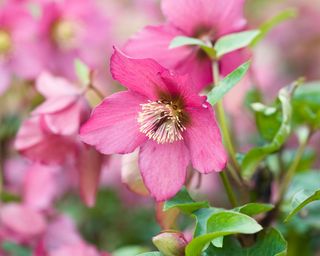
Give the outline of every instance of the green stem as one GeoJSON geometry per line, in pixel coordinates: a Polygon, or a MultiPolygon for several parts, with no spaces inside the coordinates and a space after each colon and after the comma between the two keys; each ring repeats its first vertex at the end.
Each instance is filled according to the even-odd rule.
{"type": "Polygon", "coordinates": [[[308,137],[300,143],[300,144],[296,153],[293,161],[287,172],[279,189],[279,199],[280,203],[282,201],[286,191],[287,191],[294,175],[301,160],[306,147],[307,146],[312,134],[309,130],[309,132],[308,137]]]}
{"type": "MultiPolygon", "coordinates": [[[[226,120],[226,116],[224,110],[222,101],[220,100],[217,104],[217,114],[219,121],[220,126],[224,141],[226,147],[230,158],[230,160],[234,168],[240,176],[241,170],[239,164],[236,158],[236,152],[233,145],[229,131],[228,125],[226,120]]],[[[217,61],[213,61],[213,67],[214,83],[216,86],[219,82],[219,78],[220,76],[218,63],[217,61]]]]}
{"type": "MultiPolygon", "coordinates": [[[[217,113],[224,141],[230,157],[235,169],[240,171],[238,163],[237,163],[235,151],[229,133],[227,124],[223,107],[222,102],[223,101],[219,101],[217,104],[217,113]]],[[[230,202],[233,207],[235,207],[238,205],[236,197],[233,191],[231,186],[227,175],[225,171],[221,171],[223,172],[220,172],[220,177],[225,189],[230,202]]],[[[214,86],[218,85],[220,76],[218,63],[217,61],[213,61],[213,66],[214,86]]],[[[229,168],[230,171],[230,166],[232,171],[234,169],[230,165],[229,168]]]]}
{"type": "Polygon", "coordinates": [[[229,200],[232,206],[232,207],[236,207],[238,205],[236,197],[233,191],[227,175],[225,171],[223,171],[219,173],[223,184],[227,194],[229,200]]]}

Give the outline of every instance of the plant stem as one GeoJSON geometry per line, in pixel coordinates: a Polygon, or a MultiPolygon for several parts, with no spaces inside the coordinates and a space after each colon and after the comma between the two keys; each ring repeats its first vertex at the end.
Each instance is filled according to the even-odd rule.
{"type": "Polygon", "coordinates": [[[282,201],[285,194],[285,193],[289,187],[291,181],[296,171],[305,150],[306,146],[307,146],[312,134],[309,130],[309,132],[308,137],[304,140],[301,142],[295,155],[294,159],[287,172],[279,189],[279,202],[281,202],[282,201]]]}
{"type": "MultiPolygon", "coordinates": [[[[220,126],[225,144],[229,154],[231,161],[234,166],[235,167],[229,166],[229,170],[234,170],[234,168],[238,171],[238,175],[240,171],[235,155],[236,156],[234,148],[230,137],[223,107],[222,102],[223,101],[219,101],[217,104],[217,113],[220,124],[220,126]]],[[[233,207],[235,207],[238,205],[236,197],[233,191],[227,175],[225,171],[223,171],[219,173],[219,174],[225,189],[230,202],[233,207]]],[[[218,85],[220,76],[218,63],[217,61],[213,61],[213,66],[214,86],[218,85]]],[[[238,181],[238,178],[234,180],[238,181]]]]}
{"type": "MultiPolygon", "coordinates": [[[[228,127],[224,110],[222,101],[220,100],[217,104],[217,114],[219,121],[220,126],[224,141],[232,164],[234,168],[240,176],[241,169],[236,158],[236,152],[233,145],[229,131],[228,127]]],[[[219,69],[218,62],[217,61],[213,61],[213,70],[214,82],[215,86],[219,84],[219,77],[220,77],[219,73],[219,69]]]]}
{"type": "Polygon", "coordinates": [[[225,171],[223,171],[219,173],[221,179],[225,189],[227,193],[227,195],[232,206],[232,207],[236,207],[238,205],[236,197],[233,191],[227,175],[225,171]]]}

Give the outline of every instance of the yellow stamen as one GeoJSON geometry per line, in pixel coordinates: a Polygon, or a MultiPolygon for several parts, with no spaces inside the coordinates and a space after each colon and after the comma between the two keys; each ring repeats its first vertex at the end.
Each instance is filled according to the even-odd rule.
{"type": "Polygon", "coordinates": [[[186,130],[184,124],[183,111],[178,105],[171,101],[159,100],[160,101],[150,102],[145,104],[141,104],[142,110],[138,116],[138,122],[140,125],[140,131],[146,135],[146,136],[160,144],[168,143],[172,143],[179,140],[183,140],[182,132],[186,130]]]}
{"type": "Polygon", "coordinates": [[[75,26],[72,22],[64,20],[61,20],[54,23],[52,30],[52,35],[53,39],[58,46],[62,48],[70,48],[73,44],[73,43],[75,36],[75,26]]]}
{"type": "Polygon", "coordinates": [[[0,28],[0,54],[5,54],[9,52],[12,44],[11,38],[9,33],[4,30],[1,30],[0,28]]]}

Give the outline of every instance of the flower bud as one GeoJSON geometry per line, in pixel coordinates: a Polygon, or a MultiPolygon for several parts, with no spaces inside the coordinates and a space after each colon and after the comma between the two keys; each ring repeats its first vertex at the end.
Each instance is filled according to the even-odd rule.
{"type": "Polygon", "coordinates": [[[154,237],[153,238],[153,242],[160,252],[166,256],[183,256],[185,255],[184,251],[187,244],[187,241],[184,236],[181,232],[171,231],[166,231],[162,233],[161,233],[154,237]]]}

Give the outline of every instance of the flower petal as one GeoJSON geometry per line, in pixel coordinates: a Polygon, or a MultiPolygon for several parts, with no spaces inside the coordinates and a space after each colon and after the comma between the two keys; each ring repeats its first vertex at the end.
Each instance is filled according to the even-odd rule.
{"type": "Polygon", "coordinates": [[[140,94],[145,96],[151,100],[157,100],[158,98],[159,92],[166,92],[167,90],[165,85],[160,78],[158,74],[166,70],[162,66],[152,59],[137,59],[131,58],[125,55],[116,49],[111,59],[111,71],[113,78],[129,89],[140,94]]]}
{"type": "Polygon", "coordinates": [[[141,147],[139,155],[139,164],[144,182],[150,193],[157,201],[164,201],[174,196],[181,188],[185,181],[187,171],[186,171],[189,161],[189,153],[183,141],[178,141],[171,144],[158,144],[150,139],[141,147]]]}
{"type": "Polygon", "coordinates": [[[86,148],[84,146],[80,153],[79,160],[77,163],[77,168],[79,172],[79,180],[80,192],[82,199],[87,206],[90,207],[94,206],[96,198],[96,193],[98,188],[100,175],[101,172],[103,156],[94,149],[90,147],[86,148]]]}
{"type": "Polygon", "coordinates": [[[36,82],[36,88],[41,94],[47,98],[64,96],[71,95],[75,95],[79,94],[81,90],[72,84],[67,81],[66,79],[54,76],[49,73],[45,72],[43,72],[38,78],[36,82]]]}
{"type": "Polygon", "coordinates": [[[227,156],[224,148],[222,142],[220,131],[217,123],[215,117],[212,107],[208,103],[201,108],[187,109],[190,116],[191,123],[187,128],[184,135],[185,141],[190,153],[192,163],[193,167],[202,173],[209,173],[213,171],[220,171],[224,169],[227,160],[227,156]]]}
{"type": "Polygon", "coordinates": [[[147,138],[144,134],[139,131],[139,125],[137,121],[138,112],[141,110],[140,104],[147,102],[146,98],[134,92],[126,91],[128,92],[119,92],[105,99],[93,112],[90,118],[80,129],[80,138],[86,143],[95,146],[97,150],[104,154],[111,154],[118,153],[123,154],[132,152],[144,142],[147,138]]]}
{"type": "Polygon", "coordinates": [[[165,67],[169,69],[174,69],[179,62],[183,60],[189,55],[192,50],[188,47],[181,47],[170,49],[169,48],[170,43],[176,36],[183,35],[181,31],[170,25],[162,25],[158,26],[148,26],[143,29],[131,38],[129,39],[124,48],[125,53],[132,57],[143,58],[150,58],[154,59],[158,62],[165,67]]]}
{"type": "Polygon", "coordinates": [[[33,209],[44,210],[48,209],[51,205],[53,201],[59,193],[59,184],[58,177],[60,168],[54,167],[46,166],[38,164],[33,164],[28,171],[24,180],[24,189],[23,193],[24,197],[24,203],[29,206],[33,208],[33,209]]]}
{"type": "Polygon", "coordinates": [[[74,137],[70,136],[62,136],[48,133],[43,130],[41,126],[41,118],[37,116],[29,119],[24,122],[17,135],[15,142],[15,147],[18,151],[31,160],[47,164],[60,164],[64,162],[67,158],[73,157],[77,149],[77,143],[74,137]]]}
{"type": "Polygon", "coordinates": [[[167,17],[168,21],[184,31],[189,36],[194,36],[202,30],[200,29],[210,29],[219,34],[229,32],[233,29],[237,29],[245,24],[245,20],[243,18],[243,10],[244,0],[173,0],[162,0],[162,9],[165,16],[167,17]]]}
{"type": "Polygon", "coordinates": [[[39,212],[21,204],[14,203],[10,203],[5,205],[1,207],[0,214],[0,220],[3,225],[10,230],[22,236],[27,237],[31,237],[39,235],[45,231],[47,225],[44,217],[39,212]]]}

